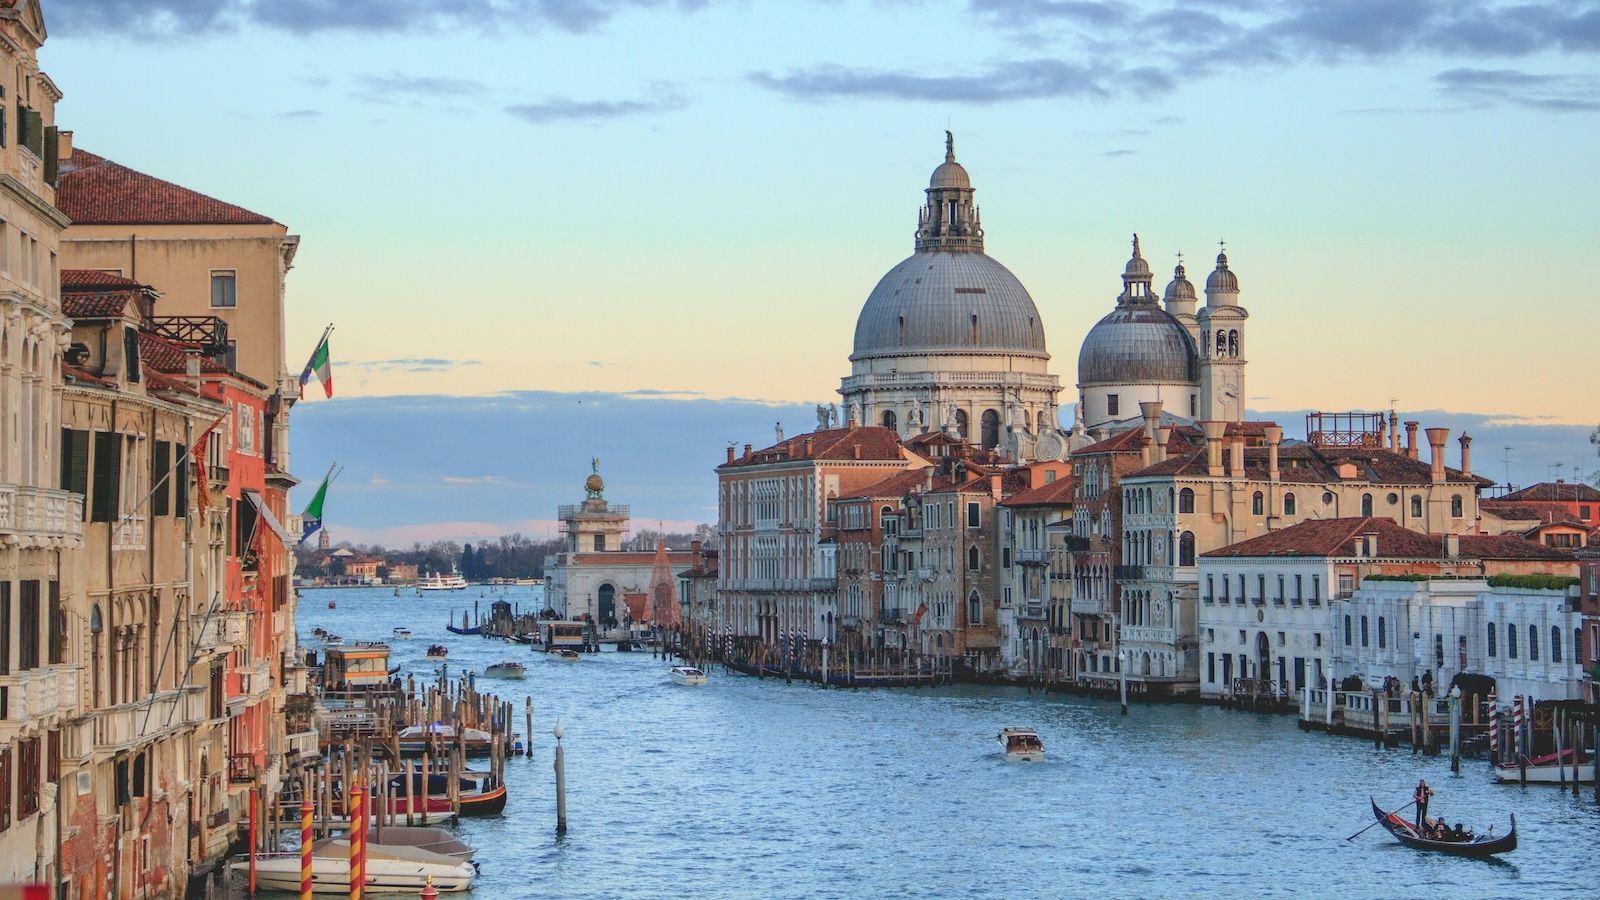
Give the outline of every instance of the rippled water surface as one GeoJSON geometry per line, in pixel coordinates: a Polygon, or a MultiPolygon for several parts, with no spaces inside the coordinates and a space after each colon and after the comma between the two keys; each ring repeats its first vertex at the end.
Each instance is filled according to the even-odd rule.
{"type": "Polygon", "coordinates": [[[484,683],[518,705],[530,694],[535,704],[534,758],[508,762],[509,805],[504,817],[462,820],[462,837],[477,847],[482,873],[473,897],[707,897],[1340,896],[1600,896],[1600,809],[1590,785],[1578,801],[1554,789],[1493,786],[1484,761],[1465,761],[1461,776],[1450,775],[1448,761],[1297,730],[1292,719],[1197,707],[1135,707],[1124,719],[1114,703],[988,687],[852,691],[713,672],[707,687],[676,687],[649,653],[606,653],[563,664],[523,646],[444,632],[447,611],[505,596],[528,610],[542,605],[530,587],[481,596],[475,587],[462,594],[394,597],[391,590],[307,590],[299,608],[302,640],[318,624],[351,640],[387,638],[395,624],[412,628],[415,639],[394,643],[392,663],[421,678],[433,677],[422,655],[432,641],[449,645],[452,674],[512,658],[528,663],[526,680],[484,683]],[[1522,846],[1499,862],[1454,859],[1403,849],[1377,827],[1349,843],[1344,838],[1372,821],[1367,796],[1399,806],[1420,776],[1436,785],[1435,811],[1502,834],[1515,812],[1522,846]],[[1046,742],[1050,759],[1042,764],[1006,764],[992,737],[1004,725],[1035,726],[1046,742]],[[569,832],[556,838],[551,725],[559,716],[566,730],[569,832]]]}

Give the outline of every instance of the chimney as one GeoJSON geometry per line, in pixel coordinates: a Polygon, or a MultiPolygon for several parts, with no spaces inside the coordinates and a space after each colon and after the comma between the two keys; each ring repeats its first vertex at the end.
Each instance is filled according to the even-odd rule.
{"type": "Polygon", "coordinates": [[[1383,416],[1379,413],[1378,418],[1377,447],[1381,448],[1387,446],[1387,433],[1386,424],[1383,416]]]}
{"type": "Polygon", "coordinates": [[[1245,473],[1245,448],[1244,437],[1241,430],[1233,435],[1230,444],[1230,474],[1234,477],[1243,477],[1245,473]]]}
{"type": "Polygon", "coordinates": [[[1463,475],[1470,477],[1472,474],[1470,449],[1471,439],[1469,435],[1464,432],[1459,439],[1461,450],[1461,461],[1460,468],[1463,475]]]}
{"type": "Polygon", "coordinates": [[[1003,496],[1002,491],[1002,476],[997,473],[989,475],[990,489],[992,497],[997,502],[1001,500],[1003,496]]]}
{"type": "Polygon", "coordinates": [[[1388,418],[1389,442],[1390,451],[1400,453],[1399,438],[1399,424],[1397,414],[1391,409],[1388,418]]]}
{"type": "Polygon", "coordinates": [[[861,453],[861,447],[859,443],[854,443],[852,446],[852,453],[853,459],[859,460],[862,458],[861,453]]]}
{"type": "Polygon", "coordinates": [[[1201,422],[1206,441],[1208,476],[1217,477],[1223,475],[1221,441],[1226,429],[1226,422],[1201,422]]]}
{"type": "Polygon", "coordinates": [[[702,548],[702,541],[695,539],[691,541],[690,551],[695,560],[698,561],[701,556],[702,548]]]}
{"type": "Polygon", "coordinates": [[[933,486],[935,470],[935,466],[929,466],[924,469],[924,475],[923,488],[924,492],[931,492],[933,486]]]}
{"type": "Polygon", "coordinates": [[[1411,459],[1418,459],[1418,450],[1416,442],[1417,432],[1419,425],[1418,421],[1408,421],[1404,423],[1406,431],[1406,444],[1404,452],[1407,457],[1411,459]]]}
{"type": "Polygon", "coordinates": [[[60,130],[58,133],[58,160],[64,162],[70,160],[73,150],[73,136],[74,132],[70,130],[60,130]]]}
{"type": "Polygon", "coordinates": [[[814,442],[812,437],[808,435],[803,442],[803,449],[804,457],[809,459],[813,456],[814,448],[814,442]]]}
{"type": "Polygon", "coordinates": [[[1270,482],[1278,482],[1280,478],[1279,457],[1279,447],[1283,432],[1282,428],[1276,425],[1264,427],[1264,434],[1268,449],[1268,473],[1270,482]]]}
{"type": "Polygon", "coordinates": [[[746,443],[743,447],[743,458],[746,460],[750,459],[752,454],[752,444],[746,443]]]}
{"type": "Polygon", "coordinates": [[[1167,449],[1169,445],[1173,431],[1172,426],[1162,426],[1156,430],[1156,437],[1154,457],[1154,463],[1164,462],[1167,457],[1167,449]]]}
{"type": "Polygon", "coordinates": [[[1460,550],[1459,535],[1455,534],[1446,534],[1444,537],[1445,554],[1447,558],[1455,559],[1460,557],[1460,550]]]}
{"type": "Polygon", "coordinates": [[[1439,427],[1425,429],[1430,447],[1431,457],[1431,473],[1432,483],[1441,484],[1446,481],[1446,473],[1444,451],[1450,429],[1439,427]]]}
{"type": "Polygon", "coordinates": [[[726,448],[727,452],[727,464],[733,464],[735,457],[735,447],[731,445],[726,448]]]}
{"type": "Polygon", "coordinates": [[[1144,440],[1142,446],[1142,457],[1144,465],[1149,465],[1155,462],[1155,434],[1163,404],[1159,401],[1141,401],[1139,405],[1142,413],[1144,440]]]}

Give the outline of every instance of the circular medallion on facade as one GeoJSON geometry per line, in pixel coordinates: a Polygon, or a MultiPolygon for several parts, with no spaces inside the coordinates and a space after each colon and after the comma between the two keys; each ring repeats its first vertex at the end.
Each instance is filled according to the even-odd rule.
{"type": "Polygon", "coordinates": [[[1264,610],[1258,609],[1257,612],[1257,617],[1258,623],[1264,622],[1264,610]]]}

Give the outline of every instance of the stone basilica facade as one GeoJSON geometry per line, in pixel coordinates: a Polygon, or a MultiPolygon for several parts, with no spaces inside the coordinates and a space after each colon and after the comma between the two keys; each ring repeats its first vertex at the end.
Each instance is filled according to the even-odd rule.
{"type": "MultiPolygon", "coordinates": [[[[1243,308],[1238,305],[1239,284],[1223,252],[1206,282],[1204,307],[1180,263],[1162,297],[1154,292],[1152,270],[1142,256],[1136,234],[1115,308],[1089,331],[1079,353],[1077,413],[1071,433],[1060,428],[1058,405],[1061,383],[1050,371],[1042,318],[1028,291],[1006,267],[986,254],[982,222],[968,171],[955,159],[952,136],[946,132],[945,160],[934,169],[919,216],[913,254],[894,266],[874,287],[857,319],[850,373],[840,384],[846,422],[891,428],[904,439],[926,432],[944,432],[1023,461],[1064,459],[1072,447],[1089,443],[1091,434],[1140,417],[1140,402],[1159,401],[1172,417],[1190,420],[1240,421],[1244,411],[1243,308]]],[[[838,424],[826,408],[819,408],[819,429],[838,424]]]]}

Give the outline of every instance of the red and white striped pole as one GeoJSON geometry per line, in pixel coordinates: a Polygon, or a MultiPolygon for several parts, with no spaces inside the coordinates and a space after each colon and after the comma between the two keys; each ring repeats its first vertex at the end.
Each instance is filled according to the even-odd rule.
{"type": "Polygon", "coordinates": [[[362,900],[365,877],[365,850],[366,826],[365,820],[366,800],[366,787],[361,773],[357,773],[353,778],[351,789],[348,878],[349,878],[349,900],[362,900]]]}
{"type": "Polygon", "coordinates": [[[1520,758],[1522,751],[1522,739],[1524,715],[1524,702],[1523,695],[1517,694],[1514,699],[1513,712],[1513,732],[1514,736],[1512,748],[1514,753],[1520,758]]]}
{"type": "Polygon", "coordinates": [[[1495,690],[1491,687],[1488,695],[1489,743],[1491,766],[1495,766],[1500,763],[1499,748],[1499,716],[1495,690]]]}
{"type": "Polygon", "coordinates": [[[308,793],[303,799],[300,807],[301,819],[301,900],[312,900],[313,888],[313,805],[308,793]]]}

